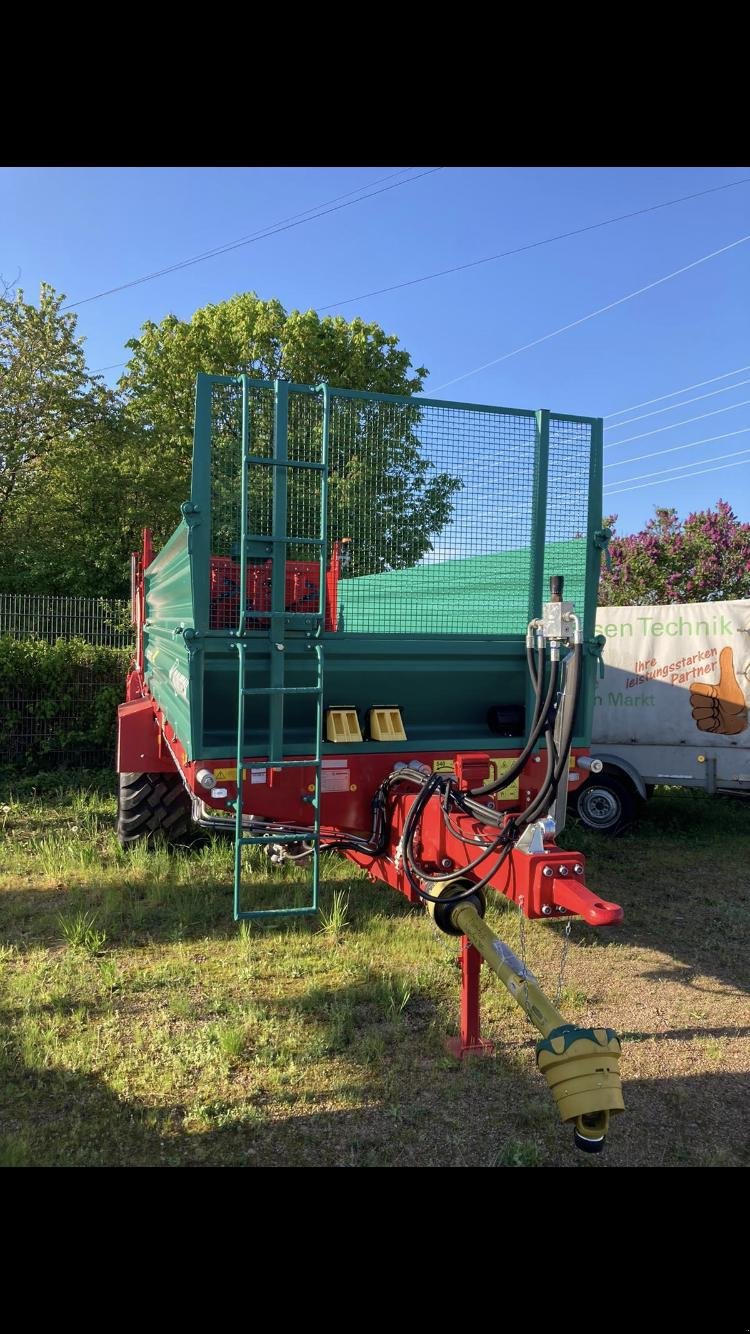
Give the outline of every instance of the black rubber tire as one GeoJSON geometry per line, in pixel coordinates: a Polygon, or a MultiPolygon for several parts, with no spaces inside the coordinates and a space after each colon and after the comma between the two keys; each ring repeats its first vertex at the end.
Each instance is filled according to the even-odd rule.
{"type": "Polygon", "coordinates": [[[125,850],[145,841],[153,846],[160,841],[173,845],[192,846],[196,833],[192,820],[192,802],[178,773],[129,773],[119,773],[117,820],[117,838],[125,850]]]}
{"type": "Polygon", "coordinates": [[[637,798],[632,788],[622,779],[605,771],[601,774],[593,775],[577,793],[575,799],[575,814],[583,826],[593,832],[615,837],[625,832],[634,823],[637,813],[637,798]]]}

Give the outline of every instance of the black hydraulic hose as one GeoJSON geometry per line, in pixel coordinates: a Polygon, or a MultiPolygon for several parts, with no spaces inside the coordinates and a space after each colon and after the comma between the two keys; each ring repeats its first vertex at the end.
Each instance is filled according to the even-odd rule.
{"type": "Polygon", "coordinates": [[[408,812],[404,822],[401,839],[401,845],[404,850],[410,840],[412,831],[416,825],[418,819],[428,800],[441,784],[442,776],[439,772],[435,772],[429,778],[422,789],[417,795],[408,812]]]}
{"type": "MultiPolygon", "coordinates": [[[[543,806],[554,786],[554,779],[557,757],[552,728],[548,728],[545,734],[545,742],[547,750],[547,766],[542,786],[536,796],[530,804],[518,817],[518,827],[521,828],[531,822],[543,806]]],[[[551,800],[547,804],[551,804],[551,800]]]]}
{"type": "Polygon", "coordinates": [[[498,859],[489,872],[481,879],[470,883],[466,888],[451,895],[433,895],[424,890],[414,878],[406,862],[404,864],[409,883],[421,899],[429,902],[447,904],[459,902],[464,899],[470,898],[489,883],[497,873],[510,853],[511,845],[507,843],[503,848],[498,859]]]}
{"type": "Polygon", "coordinates": [[[569,686],[566,682],[566,696],[570,692],[569,696],[571,701],[569,716],[554,777],[555,785],[559,784],[564,768],[567,764],[574,733],[575,718],[578,710],[580,694],[582,686],[582,669],[583,645],[579,643],[573,646],[573,659],[570,670],[569,686]]]}
{"type": "Polygon", "coordinates": [[[534,653],[533,646],[527,643],[526,648],[527,670],[534,689],[536,699],[535,716],[540,703],[541,688],[539,682],[539,672],[534,657],[534,653]]]}
{"type": "Polygon", "coordinates": [[[521,753],[509,770],[496,780],[477,788],[469,790],[469,796],[474,797],[488,796],[509,786],[521,772],[539,738],[547,720],[557,686],[559,671],[559,660],[554,658],[551,664],[550,677],[547,692],[536,722],[521,753]]]}
{"type": "Polygon", "coordinates": [[[505,841],[502,834],[488,844],[484,844],[484,849],[479,856],[459,869],[451,873],[444,872],[436,875],[421,871],[417,865],[412,844],[415,831],[413,827],[410,832],[408,840],[404,839],[404,860],[408,859],[415,874],[423,881],[435,883],[461,878],[467,872],[474,869],[480,864],[505,841]]]}
{"type": "MultiPolygon", "coordinates": [[[[440,896],[433,896],[423,889],[420,883],[421,875],[411,864],[410,850],[411,842],[419,818],[431,796],[442,786],[449,782],[451,776],[437,772],[429,778],[411,806],[404,823],[401,839],[404,871],[411,886],[422,900],[438,902],[440,896]]],[[[471,896],[477,887],[473,884],[465,890],[458,892],[453,896],[457,901],[471,896]]],[[[437,883],[449,877],[443,876],[425,878],[437,883]]],[[[483,860],[493,850],[491,845],[478,861],[483,860]]],[[[502,857],[508,853],[505,847],[498,862],[498,869],[502,862],[502,857]]],[[[493,869],[489,878],[495,873],[493,869]]]]}
{"type": "MultiPolygon", "coordinates": [[[[456,799],[456,794],[452,794],[449,789],[445,791],[441,805],[443,820],[446,827],[454,837],[465,844],[472,846],[476,849],[477,845],[484,846],[491,846],[478,836],[467,836],[458,828],[454,825],[450,817],[449,803],[452,799],[454,806],[465,814],[472,814],[476,812],[469,812],[464,803],[456,799]]],[[[475,804],[476,811],[480,813],[479,818],[485,822],[484,813],[488,808],[475,804]]],[[[506,823],[495,820],[493,823],[506,823]]]]}
{"type": "Polygon", "coordinates": [[[544,642],[542,639],[537,649],[537,662],[534,661],[533,647],[527,644],[526,648],[527,666],[534,693],[534,709],[530,727],[530,731],[537,725],[542,708],[542,694],[544,682],[545,666],[545,657],[544,642]]]}
{"type": "Polygon", "coordinates": [[[537,663],[534,662],[533,651],[532,647],[527,644],[526,649],[528,669],[537,700],[534,717],[536,722],[537,713],[541,700],[541,692],[543,684],[544,674],[545,654],[544,641],[540,635],[537,650],[537,663]]]}
{"type": "Polygon", "coordinates": [[[342,837],[333,836],[332,841],[325,843],[325,851],[342,851],[350,848],[373,856],[380,856],[386,851],[388,836],[388,823],[385,818],[387,795],[391,786],[403,779],[407,779],[423,785],[426,780],[420,772],[406,768],[389,774],[374,794],[371,805],[372,813],[372,829],[368,840],[361,839],[356,836],[342,837]]]}
{"type": "Polygon", "coordinates": [[[526,643],[526,649],[527,669],[535,691],[538,692],[538,674],[536,664],[534,660],[534,652],[532,644],[526,643]]]}
{"type": "MultiPolygon", "coordinates": [[[[370,835],[367,839],[352,835],[321,834],[321,843],[323,851],[342,851],[352,849],[371,856],[381,856],[387,846],[388,825],[384,817],[385,813],[387,793],[394,782],[398,782],[404,777],[423,784],[426,779],[418,772],[406,769],[389,775],[376,791],[371,802],[372,824],[370,835]]],[[[268,833],[292,833],[299,834],[301,840],[308,838],[313,831],[310,826],[298,826],[280,822],[257,822],[257,827],[262,828],[268,833]]]]}
{"type": "Polygon", "coordinates": [[[546,742],[548,749],[548,757],[547,770],[542,787],[534,800],[519,817],[519,825],[523,826],[531,822],[543,808],[546,815],[555,797],[549,794],[556,792],[569,757],[583,676],[581,671],[583,648],[581,643],[573,645],[573,658],[568,679],[565,684],[565,692],[571,702],[566,713],[566,724],[565,733],[561,738],[561,746],[559,755],[555,755],[554,736],[549,729],[546,735],[546,742]]]}

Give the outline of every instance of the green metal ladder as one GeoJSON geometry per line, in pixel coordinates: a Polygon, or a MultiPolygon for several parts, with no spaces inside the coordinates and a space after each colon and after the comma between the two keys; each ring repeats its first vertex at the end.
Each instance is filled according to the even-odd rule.
{"type": "Polygon", "coordinates": [[[234,920],[245,920],[309,915],[318,911],[320,835],[321,753],[323,722],[323,635],[326,605],[326,545],[330,397],[328,385],[318,386],[323,400],[321,456],[317,462],[288,459],[288,423],[289,383],[277,380],[274,384],[273,456],[258,456],[251,454],[249,385],[248,376],[242,376],[240,571],[240,606],[235,648],[238,653],[238,671],[234,875],[234,920]],[[311,904],[303,907],[245,910],[241,907],[242,847],[300,842],[300,834],[245,834],[243,828],[243,798],[246,768],[314,768],[314,792],[306,798],[313,811],[313,822],[304,841],[311,841],[311,904]],[[269,686],[246,686],[247,561],[256,543],[271,550],[271,605],[268,620],[269,686]],[[289,613],[285,605],[287,548],[294,543],[316,548],[319,559],[318,605],[317,612],[289,613]],[[312,470],[320,474],[319,528],[315,538],[287,534],[287,504],[289,472],[295,469],[312,470]],[[315,741],[313,758],[301,759],[284,758],[284,707],[286,696],[315,696],[315,741]],[[315,657],[315,681],[308,686],[287,686],[284,680],[287,644],[286,631],[298,624],[313,630],[314,641],[308,644],[315,657]],[[271,467],[273,471],[272,536],[248,533],[250,467],[271,467]],[[259,764],[258,758],[244,756],[245,702],[248,697],[267,696],[269,703],[269,736],[267,760],[259,764]]]}

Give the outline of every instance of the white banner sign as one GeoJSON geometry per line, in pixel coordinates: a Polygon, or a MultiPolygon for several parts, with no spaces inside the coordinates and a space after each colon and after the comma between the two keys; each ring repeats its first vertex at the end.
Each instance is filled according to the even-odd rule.
{"type": "Polygon", "coordinates": [[[750,746],[750,600],[661,606],[599,607],[595,633],[605,636],[603,680],[597,678],[592,737],[597,744],[670,744],[750,746]]]}

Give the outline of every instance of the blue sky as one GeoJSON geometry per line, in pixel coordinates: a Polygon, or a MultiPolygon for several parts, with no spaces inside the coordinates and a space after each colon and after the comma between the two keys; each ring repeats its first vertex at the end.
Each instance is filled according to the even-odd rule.
{"type": "MultiPolygon", "coordinates": [[[[725,497],[743,519],[750,520],[750,382],[750,316],[750,239],[613,309],[469,376],[472,371],[750,234],[750,182],[444,277],[373,297],[364,293],[749,176],[750,168],[740,167],[444,168],[290,230],[77,308],[90,366],[96,369],[126,360],[124,344],[148,318],[157,321],[170,311],[186,319],[200,306],[250,289],[289,308],[315,307],[376,320],[430,370],[424,393],[454,400],[605,416],[605,511],[618,513],[618,531],[639,529],[657,504],[676,506],[681,515],[725,497]],[[641,421],[615,428],[613,423],[639,416],[641,421]]],[[[427,169],[419,166],[385,181],[399,166],[206,168],[13,168],[0,171],[0,273],[35,299],[41,279],[66,292],[72,302],[269,226],[351,191],[394,184],[427,169]]],[[[114,384],[119,368],[104,374],[114,384]]]]}

